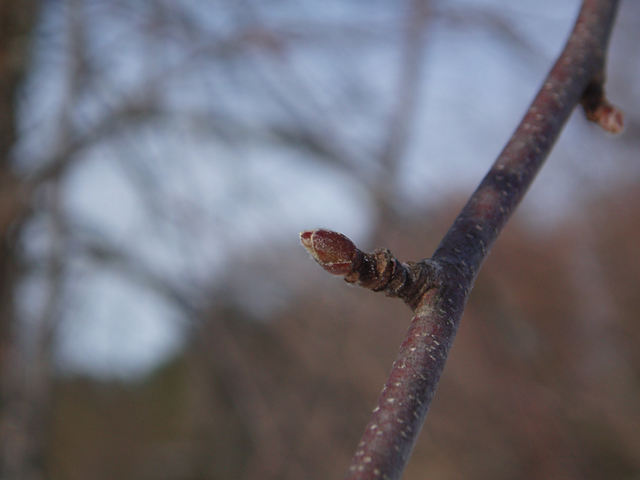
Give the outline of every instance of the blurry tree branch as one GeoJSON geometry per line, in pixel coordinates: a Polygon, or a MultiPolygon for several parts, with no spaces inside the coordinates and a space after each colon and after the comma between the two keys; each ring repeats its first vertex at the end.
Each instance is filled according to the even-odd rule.
{"type": "MultiPolygon", "coordinates": [[[[93,126],[78,128],[72,120],[82,88],[86,83],[88,74],[85,21],[82,1],[70,0],[67,6],[65,22],[67,27],[68,47],[64,57],[68,66],[68,77],[56,126],[58,131],[53,153],[43,161],[43,166],[26,175],[17,175],[9,165],[10,148],[15,141],[15,114],[3,108],[0,114],[8,118],[1,139],[10,141],[0,154],[0,184],[5,184],[1,195],[0,232],[3,248],[8,252],[0,254],[0,272],[7,280],[1,284],[1,331],[2,403],[0,407],[0,475],[7,478],[34,478],[42,476],[47,437],[53,369],[52,362],[53,345],[63,308],[67,231],[68,227],[63,209],[60,183],[64,175],[81,157],[82,150],[102,140],[127,122],[148,117],[147,103],[140,105],[137,100],[125,100],[122,107],[109,112],[93,126]],[[16,287],[21,278],[13,263],[20,262],[20,268],[25,267],[24,259],[16,250],[22,228],[36,209],[36,191],[43,199],[41,207],[48,220],[51,244],[45,262],[46,292],[41,311],[35,320],[36,326],[33,330],[33,347],[28,353],[17,339],[19,320],[13,311],[13,299],[16,287]]],[[[9,16],[10,34],[16,27],[25,28],[29,15],[35,18],[36,2],[15,2],[13,9],[4,8],[9,16]]],[[[8,51],[3,57],[14,63],[4,67],[25,68],[17,59],[27,60],[28,32],[18,30],[19,40],[13,39],[13,46],[21,46],[20,52],[8,51]]],[[[15,83],[1,91],[13,101],[19,74],[7,72],[3,76],[15,83]]]]}
{"type": "Polygon", "coordinates": [[[16,308],[14,293],[18,283],[20,267],[17,240],[27,214],[23,201],[20,180],[13,170],[11,164],[11,150],[17,137],[17,112],[15,98],[18,87],[28,66],[31,32],[35,23],[38,1],[0,1],[0,475],[9,479],[19,471],[23,446],[30,441],[22,435],[15,436],[12,420],[22,412],[16,408],[15,371],[17,362],[16,327],[16,308]]]}
{"type": "Polygon", "coordinates": [[[380,398],[346,475],[349,480],[379,479],[390,480],[400,478],[427,413],[459,324],[470,291],[481,267],[497,238],[539,171],[575,106],[581,103],[589,120],[597,122],[607,131],[618,134],[622,128],[622,113],[606,101],[604,94],[605,53],[613,25],[618,2],[607,0],[585,0],[570,38],[519,126],[430,259],[401,265],[387,250],[378,250],[370,254],[363,253],[345,236],[326,230],[305,231],[301,235],[302,243],[320,265],[331,274],[345,276],[345,281],[401,298],[414,310],[414,317],[380,398]]]}
{"type": "MultiPolygon", "coordinates": [[[[148,2],[85,2],[76,0],[48,3],[37,51],[48,58],[34,66],[34,83],[43,82],[59,96],[53,106],[29,104],[30,95],[39,100],[41,85],[25,88],[27,131],[17,141],[14,113],[15,89],[26,63],[24,52],[31,20],[13,11],[36,3],[24,0],[3,4],[0,39],[0,231],[3,243],[0,255],[0,361],[3,371],[0,409],[6,425],[18,426],[10,436],[2,427],[3,457],[25,463],[15,452],[27,438],[36,439],[48,427],[44,403],[53,380],[52,356],[59,321],[73,316],[73,304],[80,294],[70,287],[78,266],[117,272],[135,286],[155,292],[189,318],[203,323],[203,290],[212,288],[205,267],[176,279],[135,250],[134,242],[117,244],[105,229],[88,230],[75,209],[78,182],[97,180],[81,168],[86,161],[114,165],[112,153],[122,147],[117,161],[136,197],[148,208],[142,223],[126,233],[157,225],[160,236],[172,228],[187,254],[201,266],[206,253],[189,234],[207,229],[227,259],[244,247],[237,245],[237,230],[225,227],[240,216],[216,211],[207,195],[194,199],[188,187],[178,193],[168,168],[201,173],[187,164],[193,146],[211,148],[213,169],[226,174],[226,154],[233,162],[233,193],[224,198],[227,207],[238,193],[254,204],[270,195],[269,186],[251,184],[238,164],[247,149],[293,151],[300,160],[315,160],[361,185],[372,201],[377,222],[373,237],[384,238],[399,213],[398,174],[406,157],[420,98],[427,28],[435,20],[493,30],[522,52],[531,48],[501,11],[471,7],[465,11],[439,7],[430,0],[407,0],[403,16],[386,7],[370,16],[339,19],[310,15],[271,17],[261,2],[215,2],[203,9],[224,19],[220,22],[199,16],[200,9],[164,0],[148,2]],[[377,56],[392,49],[396,59],[391,66],[391,103],[377,102],[375,87],[364,82],[352,64],[371,53],[377,56]],[[42,296],[33,317],[17,318],[12,304],[33,300],[15,293],[17,282],[36,280],[42,296]],[[35,344],[27,369],[14,352],[7,331],[26,325],[35,344]],[[199,145],[181,144],[179,155],[149,150],[178,140],[181,134],[199,145]],[[19,422],[6,422],[6,399],[11,396],[13,411],[23,416],[19,422]],[[122,72],[137,62],[143,66],[123,82],[122,72]],[[9,167],[10,150],[18,142],[15,170],[9,167]],[[8,356],[17,367],[12,377],[5,375],[8,356]],[[318,63],[306,72],[301,53],[318,63]],[[29,147],[38,152],[39,162],[29,157],[29,147]],[[24,435],[34,423],[39,432],[24,435]],[[348,121],[353,118],[358,122],[352,132],[348,121]],[[53,146],[48,144],[52,124],[53,146]],[[255,191],[265,192],[257,201],[255,191]]],[[[214,318],[208,335],[201,335],[202,360],[220,368],[225,386],[256,447],[256,459],[245,474],[259,476],[262,468],[276,476],[290,469],[298,479],[304,461],[290,450],[291,441],[274,418],[277,409],[259,383],[232,330],[214,318]]],[[[359,282],[402,296],[415,307],[445,270],[428,261],[403,267],[385,251],[370,256],[362,253],[359,282]],[[381,277],[375,272],[380,265],[388,266],[381,277]]],[[[583,101],[592,118],[614,127],[620,120],[603,100],[597,81],[583,101]]],[[[256,279],[255,265],[231,263],[239,278],[221,287],[223,298],[235,305],[234,293],[248,291],[246,278],[256,279]]],[[[275,266],[292,274],[275,256],[265,255],[270,282],[275,266]]],[[[29,462],[44,458],[41,444],[29,462]]],[[[214,311],[231,317],[231,307],[214,311]]],[[[297,2],[282,2],[295,10],[297,2]]],[[[447,257],[440,262],[448,265],[454,261],[447,257]]]]}
{"type": "Polygon", "coordinates": [[[200,342],[204,358],[220,369],[221,380],[225,383],[235,399],[234,407],[245,420],[251,437],[257,451],[256,457],[247,468],[244,478],[250,479],[273,478],[283,475],[285,471],[294,471],[297,477],[303,478],[305,469],[293,453],[289,451],[273,411],[261,391],[257,377],[258,375],[242,349],[236,342],[234,336],[228,331],[224,317],[233,319],[233,312],[224,312],[224,301],[219,303],[222,307],[218,317],[209,322],[208,328],[198,328],[197,335],[203,337],[200,342]]]}
{"type": "Polygon", "coordinates": [[[153,291],[169,301],[185,313],[190,318],[199,309],[196,301],[163,276],[153,271],[125,250],[118,248],[98,237],[91,240],[85,238],[79,242],[80,252],[92,261],[100,263],[121,273],[126,277],[138,282],[142,286],[153,291]]]}
{"type": "Polygon", "coordinates": [[[122,105],[103,117],[100,121],[87,132],[76,137],[71,137],[61,145],[60,150],[41,167],[28,176],[25,182],[25,187],[28,192],[47,181],[56,179],[63,175],[81,157],[78,155],[81,150],[90,146],[96,142],[101,141],[121,127],[130,126],[132,121],[139,121],[146,120],[156,113],[148,108],[148,103],[137,104],[134,100],[125,101],[122,105]]]}
{"type": "Polygon", "coordinates": [[[397,190],[397,174],[407,146],[411,128],[414,124],[415,112],[418,103],[421,73],[424,62],[425,38],[425,32],[428,21],[432,14],[430,0],[414,0],[410,2],[406,17],[406,23],[400,75],[396,89],[396,96],[394,108],[390,115],[387,136],[383,141],[381,148],[379,161],[381,168],[371,189],[375,193],[378,206],[378,214],[377,223],[374,235],[374,244],[380,244],[385,234],[390,228],[392,220],[396,216],[394,206],[395,200],[394,195],[397,190]]]}

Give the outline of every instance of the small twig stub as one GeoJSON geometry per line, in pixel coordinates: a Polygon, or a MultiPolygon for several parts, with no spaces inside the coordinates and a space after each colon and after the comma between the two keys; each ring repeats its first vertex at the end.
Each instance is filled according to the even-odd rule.
{"type": "Polygon", "coordinates": [[[415,309],[424,293],[437,284],[437,268],[436,263],[430,260],[403,263],[398,260],[386,249],[379,249],[369,253],[361,252],[349,238],[340,233],[325,229],[317,229],[301,232],[300,237],[302,244],[316,262],[326,271],[334,275],[343,277],[345,281],[377,292],[383,291],[387,296],[402,298],[412,309],[415,309]]]}

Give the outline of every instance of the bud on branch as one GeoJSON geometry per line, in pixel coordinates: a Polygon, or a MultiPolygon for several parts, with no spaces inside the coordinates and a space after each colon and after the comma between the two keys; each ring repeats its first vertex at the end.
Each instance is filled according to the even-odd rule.
{"type": "Polygon", "coordinates": [[[387,296],[402,298],[411,308],[415,309],[420,299],[425,292],[436,285],[436,267],[434,262],[430,260],[403,263],[399,261],[386,249],[381,249],[368,253],[360,251],[349,238],[340,233],[324,229],[317,229],[301,232],[300,237],[302,244],[314,259],[323,269],[331,274],[344,277],[345,281],[377,292],[384,291],[387,296]]]}
{"type": "Polygon", "coordinates": [[[606,99],[603,85],[601,81],[593,81],[587,88],[583,94],[580,102],[584,110],[588,120],[596,123],[606,131],[615,135],[620,134],[624,131],[624,112],[606,99]]]}
{"type": "Polygon", "coordinates": [[[300,237],[302,244],[318,264],[329,273],[340,276],[348,276],[352,271],[354,261],[362,257],[362,252],[356,248],[352,241],[342,234],[333,231],[322,229],[301,232],[300,237]]]}
{"type": "Polygon", "coordinates": [[[623,113],[608,102],[603,92],[605,53],[619,0],[584,0],[574,29],[564,49],[517,129],[430,259],[401,263],[386,249],[364,254],[343,234],[321,229],[300,233],[302,243],[316,261],[328,272],[344,277],[345,281],[401,298],[414,309],[414,316],[395,363],[344,480],[398,480],[410,455],[432,399],[460,321],[468,295],[480,268],[500,233],[539,171],[575,106],[581,103],[589,120],[594,121],[613,134],[623,130],[623,113]]]}

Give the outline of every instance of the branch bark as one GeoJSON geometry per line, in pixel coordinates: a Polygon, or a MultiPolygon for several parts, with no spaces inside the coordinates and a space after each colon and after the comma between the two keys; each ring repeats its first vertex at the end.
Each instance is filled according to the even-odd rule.
{"type": "Polygon", "coordinates": [[[402,298],[414,311],[414,317],[392,370],[346,475],[347,480],[399,479],[408,460],[436,389],[470,292],[479,270],[504,226],[515,210],[543,164],[575,106],[581,103],[589,120],[598,122],[608,132],[619,133],[623,126],[622,112],[606,101],[603,88],[606,51],[618,4],[618,0],[584,0],[574,29],[565,47],[515,132],[430,259],[404,264],[397,261],[386,249],[364,254],[347,238],[340,234],[326,230],[305,231],[300,235],[303,245],[323,268],[333,274],[345,277],[346,281],[402,298]]]}

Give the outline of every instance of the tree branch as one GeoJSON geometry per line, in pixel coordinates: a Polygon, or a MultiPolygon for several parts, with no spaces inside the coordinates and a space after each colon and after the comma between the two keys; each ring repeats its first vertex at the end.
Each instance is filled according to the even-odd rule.
{"type": "Polygon", "coordinates": [[[345,277],[345,281],[401,298],[414,309],[414,317],[380,398],[346,475],[346,480],[400,479],[427,413],[460,321],[468,296],[479,270],[501,231],[523,197],[553,146],[575,106],[581,102],[589,119],[597,122],[609,132],[618,133],[622,130],[622,113],[606,101],[603,91],[605,54],[618,4],[617,0],[585,0],[573,31],[564,49],[525,116],[502,152],[447,233],[431,259],[401,265],[386,249],[367,254],[358,250],[349,239],[340,234],[326,230],[305,231],[301,235],[302,243],[322,267],[331,273],[345,277]]]}

